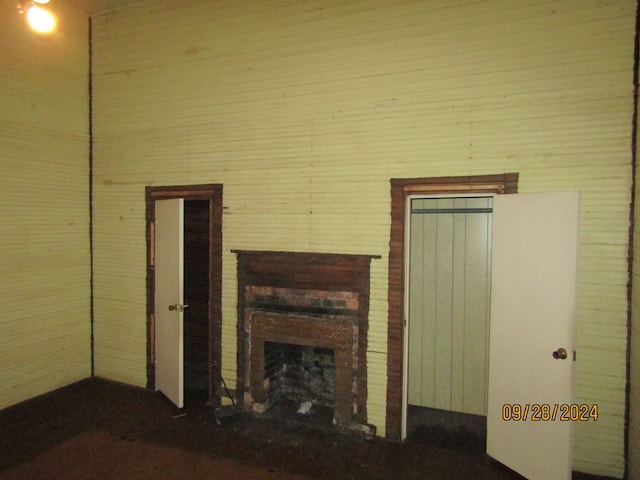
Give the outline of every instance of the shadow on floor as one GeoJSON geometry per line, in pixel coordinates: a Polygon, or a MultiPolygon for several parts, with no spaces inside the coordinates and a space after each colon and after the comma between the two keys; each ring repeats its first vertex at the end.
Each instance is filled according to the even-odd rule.
{"type": "Polygon", "coordinates": [[[486,452],[486,417],[442,410],[409,405],[407,411],[407,441],[432,445],[461,452],[480,454],[486,452]]]}

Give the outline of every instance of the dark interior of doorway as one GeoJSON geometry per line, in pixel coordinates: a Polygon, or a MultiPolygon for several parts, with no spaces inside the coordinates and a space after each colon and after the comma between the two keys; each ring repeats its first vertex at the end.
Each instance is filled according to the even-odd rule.
{"type": "Polygon", "coordinates": [[[209,301],[210,281],[209,270],[210,258],[210,209],[209,200],[185,199],[184,206],[184,294],[185,304],[190,306],[184,310],[184,396],[186,404],[205,402],[209,399],[211,373],[210,368],[210,340],[209,301]]]}
{"type": "Polygon", "coordinates": [[[432,445],[442,448],[468,453],[483,453],[486,449],[486,416],[468,414],[451,411],[412,405],[407,405],[407,441],[432,445]]]}

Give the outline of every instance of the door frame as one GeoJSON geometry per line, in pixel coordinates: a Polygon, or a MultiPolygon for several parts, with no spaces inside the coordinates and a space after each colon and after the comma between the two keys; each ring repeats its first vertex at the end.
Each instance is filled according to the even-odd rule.
{"type": "Polygon", "coordinates": [[[209,309],[208,313],[209,325],[209,403],[218,404],[220,401],[221,355],[222,307],[222,198],[223,189],[222,184],[208,184],[203,185],[169,186],[149,186],[145,187],[146,217],[147,268],[147,388],[151,389],[155,388],[155,314],[154,309],[155,287],[155,276],[154,272],[155,258],[155,200],[179,198],[186,200],[209,200],[209,309]]]}
{"type": "Polygon", "coordinates": [[[386,418],[386,437],[395,440],[402,440],[405,411],[404,398],[405,348],[404,342],[406,325],[405,294],[405,251],[407,246],[406,217],[409,198],[416,195],[433,196],[454,194],[462,196],[474,194],[500,194],[517,193],[519,173],[507,173],[503,174],[471,176],[391,179],[391,218],[388,281],[388,325],[387,348],[387,395],[386,418]]]}

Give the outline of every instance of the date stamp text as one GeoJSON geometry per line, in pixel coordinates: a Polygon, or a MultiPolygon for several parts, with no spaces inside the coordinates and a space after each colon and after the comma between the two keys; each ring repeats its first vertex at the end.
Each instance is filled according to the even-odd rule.
{"type": "Polygon", "coordinates": [[[598,404],[504,404],[502,407],[502,419],[505,421],[537,421],[541,422],[556,421],[597,421],[598,417],[598,404]]]}

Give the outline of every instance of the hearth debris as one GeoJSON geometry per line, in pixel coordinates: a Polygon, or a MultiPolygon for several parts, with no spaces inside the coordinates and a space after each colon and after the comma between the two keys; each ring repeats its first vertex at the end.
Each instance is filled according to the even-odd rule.
{"type": "Polygon", "coordinates": [[[312,406],[313,408],[313,403],[310,401],[305,401],[300,404],[300,406],[297,411],[297,415],[307,416],[311,414],[312,406]]]}

